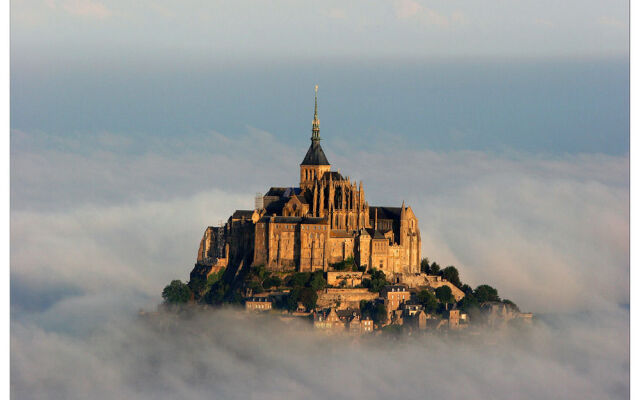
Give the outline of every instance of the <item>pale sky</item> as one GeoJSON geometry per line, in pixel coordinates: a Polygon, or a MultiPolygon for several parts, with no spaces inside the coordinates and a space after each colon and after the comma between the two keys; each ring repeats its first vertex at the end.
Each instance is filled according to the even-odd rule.
{"type": "Polygon", "coordinates": [[[69,57],[80,60],[97,55],[102,62],[114,62],[123,57],[160,56],[177,63],[207,60],[225,61],[237,58],[298,59],[337,57],[453,57],[598,57],[628,55],[628,2],[619,0],[535,0],[531,1],[495,0],[491,1],[457,0],[321,1],[179,1],[35,0],[12,0],[12,55],[36,59],[40,57],[69,57]]]}

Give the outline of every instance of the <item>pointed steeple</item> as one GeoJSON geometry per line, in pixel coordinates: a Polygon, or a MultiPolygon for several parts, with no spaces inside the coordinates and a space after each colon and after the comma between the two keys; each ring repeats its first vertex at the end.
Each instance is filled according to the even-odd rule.
{"type": "Polygon", "coordinates": [[[318,117],[318,103],[317,99],[318,85],[315,85],[315,99],[314,114],[314,118],[312,124],[312,138],[311,136],[312,141],[321,140],[319,135],[320,127],[320,123],[318,117]]]}
{"type": "Polygon", "coordinates": [[[318,86],[316,84],[315,89],[315,97],[314,118],[312,124],[312,129],[311,144],[301,165],[330,165],[320,145],[320,124],[318,116],[317,95],[318,86]]]}

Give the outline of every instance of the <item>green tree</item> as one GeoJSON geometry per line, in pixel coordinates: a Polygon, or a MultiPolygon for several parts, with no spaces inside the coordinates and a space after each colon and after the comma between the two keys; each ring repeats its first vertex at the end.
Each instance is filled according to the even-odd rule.
{"type": "Polygon", "coordinates": [[[467,296],[473,293],[473,289],[467,284],[463,284],[461,287],[461,289],[466,296],[467,296]]]}
{"type": "Polygon", "coordinates": [[[221,280],[219,280],[213,284],[209,290],[204,297],[205,302],[209,304],[218,304],[222,303],[227,295],[227,293],[230,289],[228,284],[221,280]]]}
{"type": "Polygon", "coordinates": [[[431,265],[430,270],[430,274],[433,275],[438,275],[440,271],[441,268],[440,267],[436,262],[433,262],[431,265]]]}
{"type": "Polygon", "coordinates": [[[503,299],[502,302],[503,303],[514,309],[514,310],[518,312],[520,311],[518,306],[513,302],[512,301],[507,299],[503,299]]]}
{"type": "Polygon", "coordinates": [[[191,297],[192,292],[188,285],[179,280],[174,280],[163,289],[162,296],[166,304],[183,304],[189,301],[191,297]]]}
{"type": "Polygon", "coordinates": [[[263,282],[263,286],[266,290],[273,287],[277,287],[282,285],[282,280],[279,276],[273,275],[269,277],[263,282]]]}
{"type": "Polygon", "coordinates": [[[299,301],[308,309],[306,310],[311,310],[315,309],[318,296],[316,291],[311,288],[303,288],[300,293],[299,301]]]}
{"type": "Polygon", "coordinates": [[[292,287],[297,287],[295,286],[304,287],[309,281],[311,277],[311,273],[309,272],[297,272],[299,273],[295,273],[289,277],[288,281],[288,285],[292,287]]]}
{"type": "Polygon", "coordinates": [[[372,269],[370,273],[372,278],[368,279],[363,279],[363,286],[367,288],[371,292],[379,292],[384,286],[390,284],[386,279],[386,275],[382,270],[372,269]]]}
{"type": "Polygon", "coordinates": [[[196,298],[200,296],[202,292],[206,289],[207,289],[205,280],[199,276],[195,276],[189,281],[188,285],[191,291],[196,297],[196,298]]]}
{"type": "Polygon", "coordinates": [[[421,261],[421,272],[428,274],[429,274],[430,270],[430,266],[429,259],[425,257],[421,261]]]}
{"type": "Polygon", "coordinates": [[[224,274],[226,270],[226,268],[222,267],[217,273],[213,273],[208,276],[206,284],[207,290],[209,290],[213,284],[220,280],[224,274]]]}
{"type": "Polygon", "coordinates": [[[453,303],[455,300],[452,294],[451,288],[445,285],[446,286],[442,286],[435,289],[435,297],[442,303],[446,305],[446,304],[453,303]]]}
{"type": "Polygon", "coordinates": [[[298,302],[300,298],[302,289],[304,289],[300,286],[295,286],[289,293],[289,294],[287,298],[287,309],[290,311],[294,311],[297,307],[298,302]]]}
{"type": "Polygon", "coordinates": [[[259,281],[253,280],[249,282],[248,281],[247,287],[252,290],[253,293],[255,294],[264,292],[264,288],[259,281]]]}
{"type": "Polygon", "coordinates": [[[474,295],[479,303],[490,301],[500,301],[497,289],[494,288],[488,285],[484,284],[477,287],[474,291],[474,295]]]}
{"type": "Polygon", "coordinates": [[[458,308],[467,312],[472,309],[478,307],[478,302],[473,293],[469,293],[457,303],[458,308]]]}
{"type": "Polygon", "coordinates": [[[434,312],[437,308],[438,301],[436,297],[430,291],[426,290],[421,290],[417,295],[417,299],[420,304],[424,307],[425,312],[430,313],[434,312]]]}
{"type": "Polygon", "coordinates": [[[362,300],[360,303],[360,308],[362,316],[371,318],[375,324],[381,325],[387,322],[387,312],[386,308],[384,304],[380,302],[362,300]]]}
{"type": "Polygon", "coordinates": [[[270,274],[270,273],[266,268],[264,265],[260,265],[253,267],[251,270],[252,275],[253,275],[258,278],[258,280],[262,283],[270,274]]]}
{"type": "Polygon", "coordinates": [[[309,283],[309,287],[315,291],[321,290],[325,288],[327,284],[327,283],[323,276],[323,272],[321,271],[317,271],[315,272],[314,272],[311,279],[309,283]]]}
{"type": "Polygon", "coordinates": [[[447,280],[457,287],[459,288],[463,285],[462,284],[459,277],[459,273],[457,269],[453,266],[448,266],[442,270],[440,274],[443,278],[447,280]]]}

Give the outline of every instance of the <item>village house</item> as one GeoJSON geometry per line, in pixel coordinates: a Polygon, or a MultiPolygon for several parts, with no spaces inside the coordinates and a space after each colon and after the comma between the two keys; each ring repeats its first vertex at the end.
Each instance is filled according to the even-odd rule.
{"type": "Polygon", "coordinates": [[[245,309],[248,311],[267,311],[272,309],[272,301],[267,297],[250,297],[245,300],[245,309]]]}

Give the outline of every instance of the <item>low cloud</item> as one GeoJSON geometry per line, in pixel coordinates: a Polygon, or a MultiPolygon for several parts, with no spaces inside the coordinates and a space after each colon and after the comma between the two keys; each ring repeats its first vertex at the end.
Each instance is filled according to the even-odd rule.
{"type": "Polygon", "coordinates": [[[511,337],[499,345],[454,344],[438,339],[407,341],[392,347],[321,340],[301,328],[280,330],[277,326],[258,330],[252,322],[224,312],[201,316],[171,334],[129,319],[139,308],[154,309],[162,289],[171,279],[187,280],[204,228],[226,218],[235,209],[253,208],[253,195],[273,185],[296,185],[298,164],[306,149],[279,142],[273,134],[249,127],[244,135],[231,136],[216,132],[157,139],[112,133],[61,138],[39,133],[12,131],[11,283],[12,287],[12,392],[19,398],[86,398],[91,391],[93,398],[192,398],[214,394],[226,398],[274,398],[290,392],[296,398],[320,393],[345,398],[408,397],[429,392],[438,397],[510,398],[515,391],[528,398],[550,398],[569,393],[588,398],[623,397],[628,391],[628,312],[618,306],[629,302],[629,157],[591,154],[560,157],[520,153],[446,152],[412,149],[403,144],[379,146],[374,137],[365,149],[322,143],[334,168],[364,182],[369,204],[397,206],[407,200],[420,220],[424,255],[444,266],[456,264],[464,281],[474,285],[488,283],[526,310],[545,314],[544,323],[526,338],[511,337]]]}
{"type": "Polygon", "coordinates": [[[12,325],[12,395],[17,398],[106,399],[114,398],[193,399],[205,397],[235,399],[318,398],[371,399],[428,397],[443,398],[477,398],[511,399],[516,392],[518,398],[541,399],[564,397],[589,399],[624,398],[629,395],[627,335],[611,340],[612,332],[624,332],[628,313],[619,311],[593,319],[589,316],[564,318],[548,323],[542,322],[527,331],[487,332],[464,340],[434,336],[405,338],[400,340],[376,337],[359,340],[329,337],[317,334],[301,323],[283,323],[273,317],[261,318],[231,311],[217,310],[181,318],[171,315],[159,315],[150,320],[119,319],[86,337],[78,338],[46,331],[22,323],[12,325]]]}

